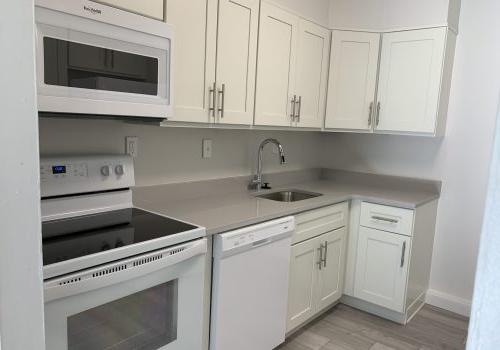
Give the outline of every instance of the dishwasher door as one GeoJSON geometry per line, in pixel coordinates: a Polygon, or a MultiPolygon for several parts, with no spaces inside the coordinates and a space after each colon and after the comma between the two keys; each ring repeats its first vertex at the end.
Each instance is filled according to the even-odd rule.
{"type": "Polygon", "coordinates": [[[214,240],[214,256],[210,350],[272,350],[285,340],[290,259],[292,234],[295,226],[293,216],[219,235],[214,240]]]}

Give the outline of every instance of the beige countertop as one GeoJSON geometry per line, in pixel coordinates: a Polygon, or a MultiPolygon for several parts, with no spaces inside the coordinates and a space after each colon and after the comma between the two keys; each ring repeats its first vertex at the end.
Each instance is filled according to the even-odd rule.
{"type": "Polygon", "coordinates": [[[138,207],[181,220],[205,227],[208,235],[215,234],[258,223],[354,199],[404,208],[412,209],[433,200],[439,198],[440,182],[406,178],[320,169],[310,169],[310,170],[267,175],[266,180],[271,182],[273,189],[257,193],[245,189],[250,177],[240,177],[216,180],[142,187],[135,188],[133,192],[134,204],[138,207]],[[285,203],[255,197],[259,194],[277,191],[283,189],[295,189],[319,193],[323,196],[291,203],[285,203]]]}

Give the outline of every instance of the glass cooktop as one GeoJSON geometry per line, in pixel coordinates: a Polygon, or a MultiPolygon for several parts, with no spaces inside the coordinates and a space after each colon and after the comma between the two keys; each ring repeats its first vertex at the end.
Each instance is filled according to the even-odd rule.
{"type": "Polygon", "coordinates": [[[134,208],[125,209],[77,217],[44,222],[42,224],[43,250],[43,265],[48,265],[97,253],[160,238],[191,230],[198,227],[189,224],[134,208]]]}

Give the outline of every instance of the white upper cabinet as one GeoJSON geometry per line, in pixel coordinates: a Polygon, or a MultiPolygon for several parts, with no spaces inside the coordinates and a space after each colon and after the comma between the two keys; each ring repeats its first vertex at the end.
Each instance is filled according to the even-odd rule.
{"type": "Polygon", "coordinates": [[[333,31],[331,49],[327,109],[325,121],[325,128],[357,130],[371,130],[373,110],[375,103],[375,98],[377,78],[380,38],[380,34],[374,33],[343,31],[333,31]]]}
{"type": "Polygon", "coordinates": [[[339,130],[357,130],[381,133],[407,134],[433,136],[444,136],[452,72],[456,35],[444,26],[436,28],[411,30],[383,34],[381,47],[378,33],[371,33],[340,31],[333,31],[329,81],[327,111],[325,121],[325,128],[339,130]]]}
{"type": "Polygon", "coordinates": [[[379,110],[376,120],[376,131],[424,133],[431,134],[435,133],[439,109],[447,36],[447,28],[438,28],[399,32],[384,34],[382,44],[378,96],[379,110]]]}
{"type": "Polygon", "coordinates": [[[214,87],[215,81],[216,36],[217,24],[217,0],[166,0],[166,6],[167,22],[174,25],[176,43],[174,52],[173,63],[174,69],[173,78],[174,115],[172,121],[195,122],[206,122],[215,121],[215,112],[208,109],[214,105],[213,93],[209,89],[214,87]]]}
{"type": "Polygon", "coordinates": [[[297,70],[296,77],[296,92],[299,99],[296,122],[296,126],[300,127],[317,128],[322,128],[325,114],[326,102],[326,95],[328,75],[328,64],[330,41],[330,31],[309,21],[304,20],[300,20],[299,24],[298,41],[297,70]]]}
{"type": "Polygon", "coordinates": [[[256,70],[258,25],[259,19],[259,0],[219,0],[219,23],[217,45],[217,62],[216,73],[218,101],[217,122],[231,124],[245,124],[249,125],[253,124],[254,110],[255,78],[256,70]]]}
{"type": "Polygon", "coordinates": [[[299,23],[298,17],[263,1],[261,5],[259,39],[255,118],[255,125],[291,126],[294,119],[293,112],[297,106],[296,100],[294,99],[297,45],[297,39],[299,23]]]}
{"type": "Polygon", "coordinates": [[[92,0],[94,1],[121,9],[139,14],[156,19],[160,20],[164,20],[164,11],[165,0],[143,0],[139,1],[135,0],[92,0]]]}
{"type": "Polygon", "coordinates": [[[174,25],[176,42],[174,54],[174,97],[175,113],[171,121],[184,122],[218,123],[251,125],[253,121],[259,4],[259,0],[167,0],[167,22],[174,25]]]}
{"type": "Polygon", "coordinates": [[[262,1],[261,8],[259,38],[255,123],[257,125],[302,127],[309,128],[321,128],[323,124],[326,105],[326,95],[330,38],[330,32],[324,28],[268,3],[262,1]]]}

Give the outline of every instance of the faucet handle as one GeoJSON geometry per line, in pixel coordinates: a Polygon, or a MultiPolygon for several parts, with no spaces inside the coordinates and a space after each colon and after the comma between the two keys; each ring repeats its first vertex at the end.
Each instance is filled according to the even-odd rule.
{"type": "Polygon", "coordinates": [[[267,189],[265,190],[269,189],[272,189],[272,187],[270,187],[270,183],[268,182],[264,182],[261,188],[262,189],[267,189]]]}

